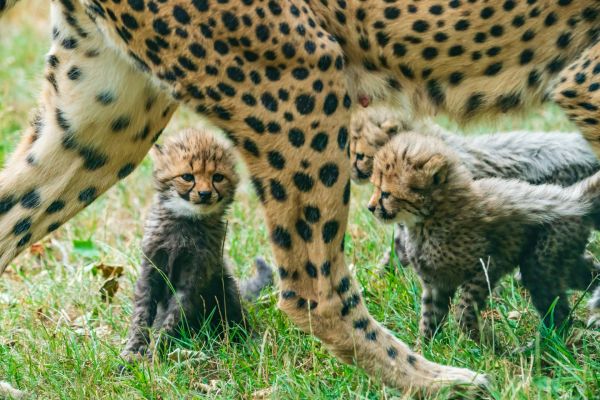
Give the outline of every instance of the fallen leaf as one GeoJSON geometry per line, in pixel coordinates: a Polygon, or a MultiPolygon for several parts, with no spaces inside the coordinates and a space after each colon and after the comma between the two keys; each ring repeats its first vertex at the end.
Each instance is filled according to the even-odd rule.
{"type": "Polygon", "coordinates": [[[92,269],[93,273],[100,272],[103,278],[107,279],[114,278],[118,278],[122,276],[124,272],[124,267],[120,265],[110,265],[102,263],[94,265],[92,269]]]}
{"type": "Polygon", "coordinates": [[[100,254],[99,250],[96,247],[94,243],[91,239],[86,240],[73,240],[73,251],[79,255],[84,257],[93,258],[98,257],[100,254]]]}
{"type": "Polygon", "coordinates": [[[124,271],[124,267],[120,265],[110,265],[102,263],[98,263],[92,267],[92,273],[96,276],[99,272],[105,280],[103,285],[100,290],[102,301],[106,301],[110,302],[118,290],[119,288],[119,284],[118,279],[123,275],[124,271]]]}
{"type": "Polygon", "coordinates": [[[36,242],[38,243],[35,243],[30,246],[29,250],[32,255],[41,257],[44,256],[45,252],[45,248],[40,242],[36,242]]]}

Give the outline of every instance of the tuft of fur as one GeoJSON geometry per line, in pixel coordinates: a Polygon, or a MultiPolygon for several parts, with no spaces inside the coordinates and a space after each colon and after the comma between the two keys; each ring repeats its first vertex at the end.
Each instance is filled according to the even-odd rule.
{"type": "MultiPolygon", "coordinates": [[[[147,353],[151,328],[161,331],[169,337],[177,337],[182,330],[196,331],[208,321],[210,326],[221,332],[226,324],[246,324],[238,286],[222,253],[226,230],[225,214],[234,197],[239,178],[235,170],[235,157],[231,148],[209,132],[189,129],[170,139],[162,146],[156,145],[151,153],[155,163],[154,176],[157,195],[146,221],[143,242],[143,253],[142,270],[135,289],[135,306],[129,338],[123,354],[147,353]]],[[[250,280],[253,292],[242,293],[249,300],[268,283],[262,270],[258,275],[250,280]]]]}
{"type": "Polygon", "coordinates": [[[522,181],[493,178],[475,180],[454,151],[440,139],[414,134],[399,135],[378,152],[375,158],[372,181],[376,189],[369,203],[369,209],[383,222],[402,222],[406,228],[405,244],[407,256],[423,282],[423,307],[421,330],[425,336],[431,336],[447,314],[450,300],[458,288],[462,288],[457,317],[465,330],[476,337],[478,333],[477,310],[483,309],[488,293],[488,282],[493,287],[499,279],[519,265],[524,284],[530,292],[534,304],[549,326],[561,326],[568,322],[569,306],[565,291],[569,289],[586,290],[599,270],[585,250],[589,234],[594,225],[594,215],[599,211],[600,187],[600,172],[567,188],[554,185],[532,185],[522,181]],[[558,297],[556,307],[550,307],[558,297]]]}

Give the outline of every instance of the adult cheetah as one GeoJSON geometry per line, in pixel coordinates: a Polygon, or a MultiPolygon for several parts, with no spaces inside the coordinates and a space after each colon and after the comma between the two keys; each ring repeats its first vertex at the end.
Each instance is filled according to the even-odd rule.
{"type": "MultiPolygon", "coordinates": [[[[356,363],[391,386],[434,389],[449,383],[485,383],[485,378],[468,370],[436,365],[413,353],[369,315],[362,298],[360,288],[347,269],[343,256],[344,240],[350,194],[347,129],[352,99],[391,99],[409,120],[439,111],[463,121],[538,104],[551,93],[596,148],[600,150],[597,108],[600,45],[594,45],[599,26],[600,1],[592,0],[465,1],[323,0],[52,0],[52,43],[47,62],[44,86],[38,111],[20,146],[0,174],[0,265],[2,269],[28,244],[53,231],[136,167],[180,103],[188,105],[225,130],[241,151],[263,204],[281,279],[280,307],[300,327],[315,334],[342,360],[356,363]]],[[[0,10],[15,4],[16,0],[0,0],[0,10]]]]}

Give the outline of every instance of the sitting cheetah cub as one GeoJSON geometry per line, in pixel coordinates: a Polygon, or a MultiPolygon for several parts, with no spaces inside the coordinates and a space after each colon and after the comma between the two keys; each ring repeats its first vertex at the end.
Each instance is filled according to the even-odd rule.
{"type": "MultiPolygon", "coordinates": [[[[571,311],[565,291],[569,289],[586,290],[590,284],[597,286],[599,281],[593,279],[599,268],[585,252],[595,213],[600,212],[600,172],[567,188],[554,185],[532,185],[523,181],[492,178],[475,180],[454,151],[442,140],[429,136],[408,133],[396,137],[376,154],[371,181],[376,188],[367,208],[385,223],[402,222],[406,230],[406,252],[422,283],[422,313],[420,327],[421,333],[428,338],[434,334],[447,314],[451,299],[458,288],[462,289],[457,310],[457,319],[465,331],[478,340],[477,311],[485,306],[490,287],[494,287],[500,278],[519,265],[523,283],[531,294],[532,300],[547,327],[562,327],[571,311]],[[548,312],[556,299],[553,312],[548,312]]],[[[597,301],[591,303],[595,313],[599,312],[597,301]]],[[[593,297],[600,296],[600,286],[593,297]]]]}
{"type": "MultiPolygon", "coordinates": [[[[222,254],[223,244],[226,233],[225,213],[232,202],[239,179],[235,169],[235,157],[230,147],[208,132],[189,129],[170,139],[163,146],[155,145],[151,153],[155,163],[154,176],[157,193],[146,221],[142,247],[144,254],[141,275],[137,283],[135,293],[135,304],[129,338],[123,354],[147,354],[151,327],[176,338],[183,327],[195,331],[210,317],[209,325],[222,331],[223,323],[234,323],[246,326],[238,287],[222,254]]],[[[272,270],[260,258],[256,263],[257,275],[241,285],[247,291],[241,295],[248,298],[256,296],[261,289],[272,282],[272,270]]]]}

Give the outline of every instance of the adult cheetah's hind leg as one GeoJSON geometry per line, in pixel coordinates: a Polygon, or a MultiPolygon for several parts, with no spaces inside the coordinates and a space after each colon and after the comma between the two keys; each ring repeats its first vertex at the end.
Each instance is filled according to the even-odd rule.
{"type": "MultiPolygon", "coordinates": [[[[57,228],[109,188],[119,179],[130,173],[149,150],[153,140],[166,124],[175,108],[164,94],[158,92],[144,75],[103,43],[103,39],[89,20],[80,19],[77,24],[67,24],[62,13],[53,12],[53,26],[58,27],[47,61],[44,86],[38,110],[15,153],[11,156],[0,176],[0,273],[24,247],[57,228]]],[[[61,7],[55,3],[51,7],[61,7]]]]}
{"type": "Polygon", "coordinates": [[[554,99],[565,111],[569,118],[580,128],[583,135],[589,142],[597,156],[600,156],[600,42],[587,50],[576,60],[561,72],[558,84],[554,91],[554,99]]]}

